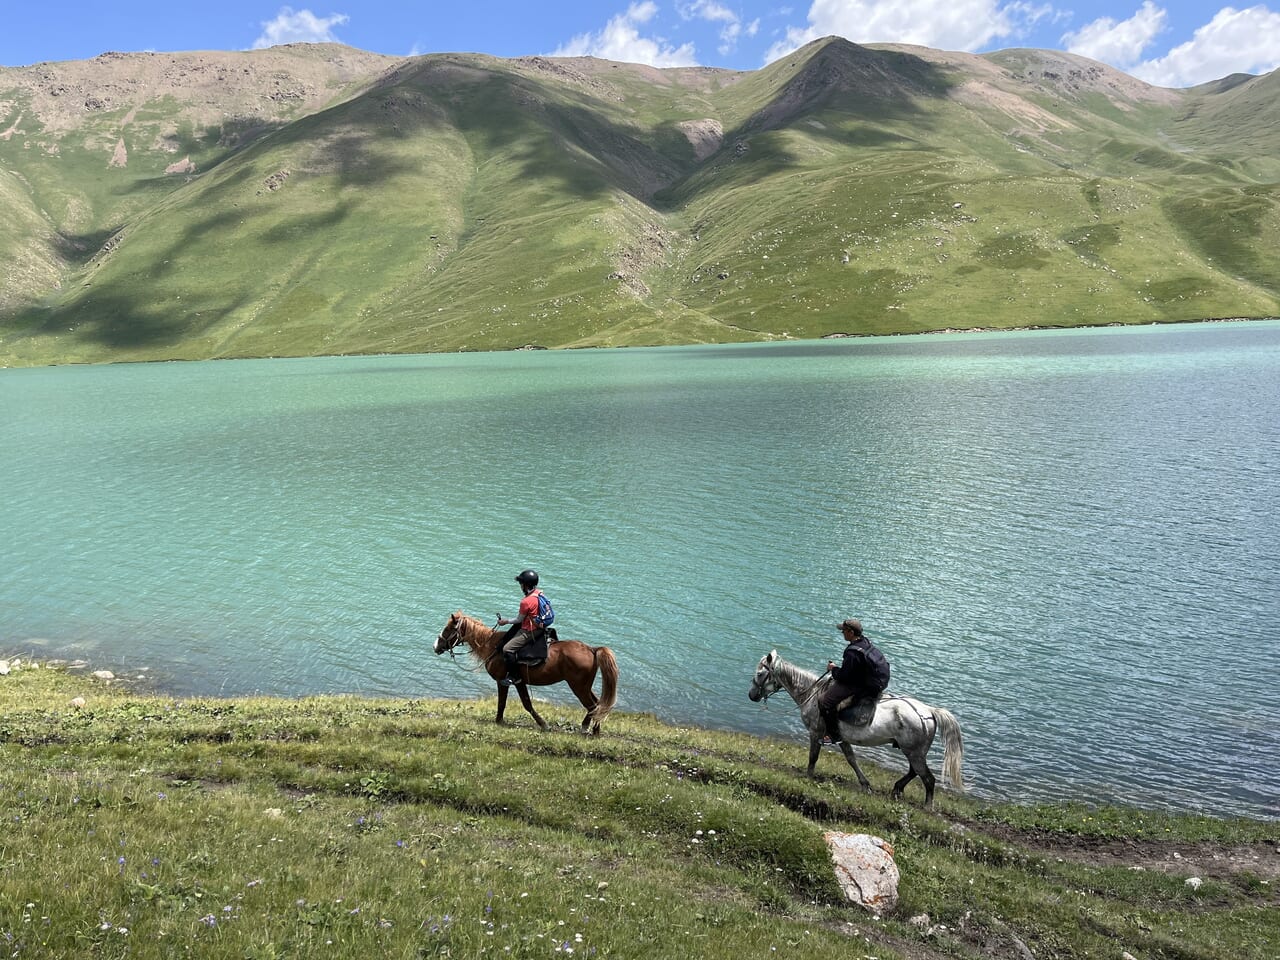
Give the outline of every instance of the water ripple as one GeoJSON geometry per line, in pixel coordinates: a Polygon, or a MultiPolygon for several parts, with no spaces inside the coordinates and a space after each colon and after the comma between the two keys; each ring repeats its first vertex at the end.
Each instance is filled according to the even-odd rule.
{"type": "Polygon", "coordinates": [[[516,607],[515,570],[536,565],[556,603],[562,634],[614,647],[622,668],[621,706],[680,722],[798,736],[793,709],[762,710],[744,698],[754,662],[771,648],[815,670],[839,649],[834,622],[858,614],[894,662],[894,687],[955,710],[964,725],[973,786],[981,796],[1044,800],[1070,797],[1276,817],[1280,782],[1275,585],[1280,579],[1280,323],[683,349],[227,363],[0,371],[1,523],[13,544],[0,575],[4,643],[149,668],[176,692],[491,696],[489,680],[429,653],[436,631],[455,608],[489,620],[516,607]]]}

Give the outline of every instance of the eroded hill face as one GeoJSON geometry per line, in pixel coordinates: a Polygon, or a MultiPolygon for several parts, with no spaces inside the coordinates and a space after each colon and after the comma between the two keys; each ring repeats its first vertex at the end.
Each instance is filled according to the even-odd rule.
{"type": "Polygon", "coordinates": [[[821,40],[759,71],[668,70],[582,58],[497,58],[459,53],[398,60],[331,45],[298,45],[244,53],[106,54],[88,61],[0,70],[0,256],[7,268],[0,299],[0,363],[725,341],[938,329],[1173,320],[1280,313],[1280,268],[1269,253],[1280,242],[1275,74],[1177,91],[1156,88],[1073,54],[1015,49],[982,56],[821,40]]]}

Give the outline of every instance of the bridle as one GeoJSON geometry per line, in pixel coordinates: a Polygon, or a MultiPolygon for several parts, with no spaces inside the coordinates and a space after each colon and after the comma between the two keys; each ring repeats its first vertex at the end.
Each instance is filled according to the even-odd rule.
{"type": "MultiPolygon", "coordinates": [[[[437,637],[437,645],[447,644],[441,652],[447,652],[456,663],[456,648],[463,643],[470,645],[470,641],[465,637],[461,618],[451,617],[437,637]]],[[[491,652],[472,672],[482,672],[486,670],[489,663],[493,658],[501,653],[501,649],[499,648],[491,652]]]]}
{"type": "Polygon", "coordinates": [[[437,637],[437,645],[448,644],[441,652],[448,652],[452,658],[456,656],[455,649],[463,640],[459,622],[456,618],[450,618],[437,637]],[[452,637],[447,635],[452,627],[452,637]]]}
{"type": "MultiPolygon", "coordinates": [[[[753,679],[753,688],[758,685],[762,692],[758,702],[767,706],[768,699],[783,689],[783,685],[774,674],[774,664],[769,664],[763,668],[768,679],[776,685],[773,690],[764,693],[764,683],[757,679],[753,679]]],[[[794,697],[797,704],[802,706],[814,693],[820,684],[829,679],[831,675],[827,673],[822,673],[803,691],[794,697]]]]}

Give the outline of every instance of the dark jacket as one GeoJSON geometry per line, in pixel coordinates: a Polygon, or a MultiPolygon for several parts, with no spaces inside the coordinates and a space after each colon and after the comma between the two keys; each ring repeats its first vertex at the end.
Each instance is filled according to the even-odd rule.
{"type": "Polygon", "coordinates": [[[860,637],[848,643],[844,652],[842,663],[832,671],[835,681],[844,687],[860,691],[880,693],[887,687],[890,677],[890,665],[881,651],[865,637],[860,637]]]}

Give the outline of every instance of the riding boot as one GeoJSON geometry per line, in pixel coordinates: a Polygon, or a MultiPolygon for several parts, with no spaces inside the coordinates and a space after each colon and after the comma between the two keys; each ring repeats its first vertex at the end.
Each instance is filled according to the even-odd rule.
{"type": "Polygon", "coordinates": [[[503,657],[506,669],[506,675],[501,682],[506,686],[510,686],[518,682],[520,677],[518,659],[513,655],[509,655],[504,652],[503,657]]]}
{"type": "Polygon", "coordinates": [[[842,736],[839,730],[839,725],[838,714],[836,710],[822,711],[821,715],[825,723],[828,737],[834,745],[842,741],[842,736]]]}

